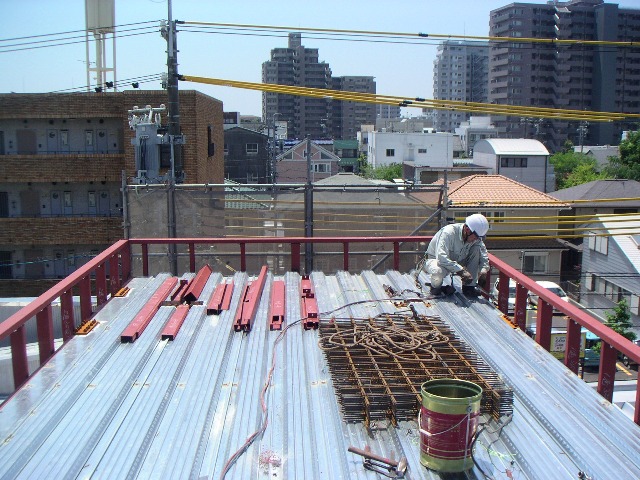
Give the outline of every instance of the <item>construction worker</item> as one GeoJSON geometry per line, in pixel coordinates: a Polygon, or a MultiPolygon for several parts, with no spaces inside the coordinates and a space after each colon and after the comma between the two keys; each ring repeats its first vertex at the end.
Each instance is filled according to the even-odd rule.
{"type": "Polygon", "coordinates": [[[466,218],[464,223],[450,224],[440,229],[430,242],[426,252],[427,259],[423,268],[431,277],[431,295],[449,295],[454,293],[455,289],[452,284],[453,275],[461,276],[462,292],[465,296],[474,297],[480,296],[481,292],[477,287],[478,281],[482,283],[489,270],[489,263],[487,251],[484,242],[489,226],[487,219],[481,214],[472,214],[466,218]]]}

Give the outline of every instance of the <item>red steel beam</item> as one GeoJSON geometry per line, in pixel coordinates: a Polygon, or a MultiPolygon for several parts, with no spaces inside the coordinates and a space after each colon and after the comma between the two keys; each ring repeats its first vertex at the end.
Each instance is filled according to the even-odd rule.
{"type": "Polygon", "coordinates": [[[257,279],[249,284],[245,289],[244,295],[241,300],[234,324],[234,330],[249,332],[251,329],[257,310],[258,305],[265,285],[267,274],[267,266],[263,266],[257,279]]]}
{"type": "Polygon", "coordinates": [[[536,342],[544,348],[545,350],[550,351],[551,345],[551,332],[553,308],[551,304],[539,298],[536,322],[536,342]]]}
{"type": "Polygon", "coordinates": [[[107,302],[107,286],[106,271],[105,264],[99,264],[96,269],[96,290],[97,306],[99,307],[107,302]]]}
{"type": "Polygon", "coordinates": [[[514,318],[515,322],[521,330],[526,331],[526,310],[528,299],[528,291],[525,287],[518,283],[516,285],[516,293],[514,309],[514,318]]]}
{"type": "Polygon", "coordinates": [[[93,314],[91,298],[91,280],[89,276],[81,278],[79,285],[80,301],[80,309],[81,315],[80,324],[84,321],[89,319],[93,314]]]}
{"type": "Polygon", "coordinates": [[[188,281],[184,279],[180,279],[177,287],[171,295],[171,301],[182,303],[185,290],[186,290],[188,283],[188,281]]]}
{"type": "Polygon", "coordinates": [[[16,390],[23,384],[26,382],[29,376],[28,365],[28,359],[26,351],[26,332],[23,324],[10,335],[10,342],[12,353],[12,366],[13,370],[14,386],[16,390]]]}
{"type": "Polygon", "coordinates": [[[281,330],[284,321],[286,300],[285,293],[285,282],[282,280],[277,280],[272,283],[270,312],[269,321],[270,330],[281,330]]]}
{"type": "Polygon", "coordinates": [[[224,292],[224,296],[223,297],[221,306],[221,310],[229,310],[233,292],[234,287],[234,283],[232,279],[228,284],[224,292]]]}
{"type": "Polygon", "coordinates": [[[184,321],[189,311],[190,306],[186,305],[179,305],[170,317],[161,334],[161,340],[174,340],[184,321]]]}
{"type": "Polygon", "coordinates": [[[312,283],[309,277],[306,275],[301,278],[301,288],[302,292],[301,301],[301,307],[303,318],[303,326],[306,331],[312,328],[316,329],[319,327],[318,314],[318,308],[312,283]]]}
{"type": "Polygon", "coordinates": [[[183,298],[186,302],[191,303],[197,301],[205,286],[209,278],[212,273],[211,267],[206,263],[199,271],[194,278],[190,281],[188,286],[183,296],[183,298]]]}
{"type": "Polygon", "coordinates": [[[231,293],[233,289],[233,282],[228,284],[223,282],[217,285],[212,296],[209,301],[207,305],[207,315],[216,314],[220,314],[224,310],[228,310],[230,303],[231,293]],[[225,302],[226,298],[230,301],[225,302]]]}
{"type": "Polygon", "coordinates": [[[567,328],[566,343],[564,359],[564,365],[577,375],[579,367],[581,344],[581,327],[577,322],[567,317],[567,328]]]}
{"type": "Polygon", "coordinates": [[[142,308],[121,334],[121,343],[132,343],[136,341],[148,325],[165,299],[168,298],[178,281],[178,277],[168,277],[162,284],[153,294],[148,302],[142,308]]]}
{"type": "Polygon", "coordinates": [[[69,290],[62,293],[60,297],[61,307],[61,315],[62,327],[63,341],[66,342],[74,336],[75,328],[72,290],[69,290]]]}
{"type": "Polygon", "coordinates": [[[37,313],[36,317],[39,348],[39,357],[41,366],[53,355],[55,349],[54,342],[53,318],[51,305],[49,305],[41,311],[37,313]]]}

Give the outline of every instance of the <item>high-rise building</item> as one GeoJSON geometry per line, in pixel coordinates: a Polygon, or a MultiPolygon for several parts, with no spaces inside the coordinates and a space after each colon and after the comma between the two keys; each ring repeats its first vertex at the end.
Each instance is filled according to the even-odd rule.
{"type": "MultiPolygon", "coordinates": [[[[309,135],[312,139],[331,137],[339,139],[348,139],[355,138],[361,124],[373,124],[375,120],[375,105],[348,101],[334,101],[329,98],[314,98],[268,92],[263,92],[262,101],[263,121],[268,125],[272,125],[274,121],[287,121],[288,138],[302,139],[309,135]]],[[[262,64],[262,83],[326,89],[333,89],[366,93],[375,93],[375,82],[372,76],[357,76],[333,77],[328,63],[319,61],[318,49],[303,47],[301,33],[289,33],[287,48],[276,48],[271,50],[271,59],[262,64]]]]}
{"type": "MultiPolygon", "coordinates": [[[[374,124],[376,117],[376,104],[342,100],[344,101],[334,101],[332,107],[332,137],[335,139],[347,140],[356,138],[362,124],[374,124]]],[[[332,80],[332,89],[352,92],[365,93],[376,93],[376,84],[373,76],[343,76],[341,77],[334,77],[332,80]]]]}
{"type": "MultiPolygon", "coordinates": [[[[482,42],[446,41],[438,46],[438,52],[434,64],[434,76],[433,81],[434,99],[486,103],[488,98],[488,43],[482,42]]],[[[469,120],[471,114],[458,110],[437,110],[435,114],[435,128],[439,131],[453,132],[463,122],[469,120]]]]}
{"type": "MultiPolygon", "coordinates": [[[[289,33],[287,48],[276,48],[271,50],[271,59],[262,64],[262,82],[266,83],[326,89],[330,88],[331,82],[331,72],[329,64],[324,62],[319,62],[318,48],[305,48],[301,43],[301,33],[289,33]]],[[[314,98],[292,95],[263,92],[262,103],[263,121],[269,124],[274,121],[274,117],[277,113],[277,120],[287,121],[289,138],[303,138],[308,135],[314,138],[320,138],[326,136],[323,130],[330,115],[331,107],[331,99],[321,98],[314,98]]]]}
{"type": "MultiPolygon", "coordinates": [[[[531,42],[492,42],[489,57],[489,99],[490,103],[553,108],[613,112],[640,113],[640,49],[629,46],[570,44],[531,42]]],[[[513,3],[490,12],[490,37],[502,37],[620,42],[640,42],[640,10],[620,7],[600,0],[572,0],[568,1],[552,1],[545,4],[513,3]]],[[[525,117],[503,116],[492,118],[497,128],[503,127],[508,138],[526,137],[539,139],[553,152],[562,147],[568,138],[575,144],[583,143],[590,145],[618,144],[622,131],[634,128],[630,122],[592,123],[561,120],[539,120],[525,117]]]]}

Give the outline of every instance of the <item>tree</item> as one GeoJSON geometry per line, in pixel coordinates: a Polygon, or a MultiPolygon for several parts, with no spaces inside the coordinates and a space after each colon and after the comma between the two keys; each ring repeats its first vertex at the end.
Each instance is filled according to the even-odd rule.
{"type": "Polygon", "coordinates": [[[365,178],[374,179],[379,179],[391,181],[396,178],[402,178],[402,164],[394,163],[373,168],[368,162],[364,161],[361,165],[360,171],[360,175],[365,178]]]}
{"type": "Polygon", "coordinates": [[[619,146],[620,153],[620,157],[609,157],[609,164],[606,168],[606,172],[611,178],[635,180],[640,182],[640,131],[630,132],[626,139],[621,142],[619,146]]]}
{"type": "Polygon", "coordinates": [[[636,334],[629,330],[633,325],[631,320],[630,310],[626,300],[622,299],[611,312],[607,312],[606,315],[607,320],[604,324],[624,337],[632,341],[636,339],[636,334]]]}
{"type": "Polygon", "coordinates": [[[592,163],[584,163],[580,164],[564,179],[563,188],[568,188],[586,183],[588,182],[607,178],[606,174],[598,172],[595,161],[592,163]]]}
{"type": "MultiPolygon", "coordinates": [[[[551,156],[549,161],[553,165],[556,176],[556,190],[558,190],[579,184],[578,182],[571,185],[566,184],[568,178],[580,165],[588,165],[593,172],[597,172],[597,163],[595,159],[584,154],[571,151],[562,151],[551,156]]],[[[590,179],[586,181],[592,181],[590,179]]]]}

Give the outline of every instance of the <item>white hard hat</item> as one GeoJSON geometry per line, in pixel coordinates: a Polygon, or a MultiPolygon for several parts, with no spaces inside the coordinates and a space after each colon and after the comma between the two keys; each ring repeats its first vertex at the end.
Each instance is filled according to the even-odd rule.
{"type": "Polygon", "coordinates": [[[489,224],[485,216],[481,214],[476,213],[471,215],[466,218],[465,223],[471,231],[483,239],[485,237],[489,229],[489,224]]]}

